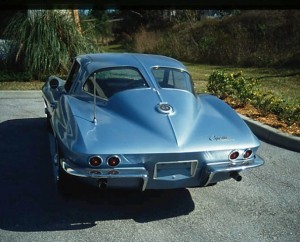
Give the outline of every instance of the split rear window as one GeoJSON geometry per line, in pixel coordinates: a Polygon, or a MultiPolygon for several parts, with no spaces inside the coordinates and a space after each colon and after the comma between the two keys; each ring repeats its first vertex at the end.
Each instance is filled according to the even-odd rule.
{"type": "Polygon", "coordinates": [[[97,71],[90,76],[85,83],[83,87],[84,91],[89,92],[87,93],[94,94],[94,77],[95,81],[96,95],[100,97],[105,99],[109,99],[113,95],[118,92],[130,89],[143,88],[149,87],[149,86],[143,77],[137,69],[130,67],[119,67],[115,68],[111,68],[101,69],[97,71]]]}
{"type": "Polygon", "coordinates": [[[185,71],[183,70],[173,68],[161,67],[156,67],[152,69],[152,72],[158,85],[162,88],[171,88],[185,90],[190,92],[194,94],[193,82],[190,75],[185,71]]]}

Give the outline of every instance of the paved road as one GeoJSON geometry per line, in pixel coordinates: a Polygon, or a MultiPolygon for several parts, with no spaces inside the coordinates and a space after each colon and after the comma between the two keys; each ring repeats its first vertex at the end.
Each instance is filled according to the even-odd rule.
{"type": "Polygon", "coordinates": [[[238,183],[231,179],[212,187],[197,189],[186,189],[166,191],[147,191],[143,193],[123,191],[110,191],[105,193],[86,187],[81,187],[79,193],[68,199],[61,198],[56,194],[50,159],[48,135],[45,126],[45,120],[43,110],[44,106],[39,92],[0,92],[0,214],[0,242],[13,241],[120,241],[289,241],[299,241],[300,235],[300,153],[293,152],[263,143],[258,153],[265,158],[266,164],[262,167],[245,172],[242,181],[238,183]]]}

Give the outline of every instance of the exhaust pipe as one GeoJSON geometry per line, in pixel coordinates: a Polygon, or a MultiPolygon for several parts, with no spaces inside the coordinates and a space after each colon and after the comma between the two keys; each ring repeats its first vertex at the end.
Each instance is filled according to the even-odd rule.
{"type": "Polygon", "coordinates": [[[236,172],[232,172],[230,175],[230,177],[237,181],[238,182],[242,180],[242,176],[238,174],[240,173],[236,172]]]}
{"type": "Polygon", "coordinates": [[[99,189],[104,190],[107,188],[107,179],[99,179],[98,184],[99,189]]]}

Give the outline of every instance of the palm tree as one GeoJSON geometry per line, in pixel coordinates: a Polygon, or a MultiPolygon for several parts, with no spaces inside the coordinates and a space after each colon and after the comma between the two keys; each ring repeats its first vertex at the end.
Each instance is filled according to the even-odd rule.
{"type": "Polygon", "coordinates": [[[78,9],[76,10],[75,8],[73,11],[73,15],[74,21],[78,30],[79,33],[82,34],[82,31],[80,21],[79,13],[78,9]]]}
{"type": "Polygon", "coordinates": [[[94,45],[88,37],[81,34],[79,18],[72,18],[66,13],[70,10],[32,10],[25,14],[20,13],[10,22],[5,31],[6,37],[12,41],[12,44],[9,53],[11,63],[17,64],[37,78],[51,74],[58,74],[66,71],[69,67],[70,59],[79,54],[89,52],[95,51],[94,45]],[[77,23],[74,23],[74,19],[76,19],[77,23]]]}

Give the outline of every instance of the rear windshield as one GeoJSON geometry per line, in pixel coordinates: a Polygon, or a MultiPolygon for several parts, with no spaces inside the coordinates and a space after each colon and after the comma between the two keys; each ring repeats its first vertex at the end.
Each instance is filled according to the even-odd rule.
{"type": "Polygon", "coordinates": [[[102,98],[108,99],[113,95],[118,92],[130,89],[142,88],[149,87],[147,83],[143,77],[137,69],[129,67],[119,67],[115,68],[111,68],[103,69],[97,71],[90,76],[85,83],[83,87],[84,91],[89,92],[87,93],[94,94],[94,82],[93,80],[95,76],[96,90],[96,95],[102,98]]]}
{"type": "Polygon", "coordinates": [[[152,72],[158,85],[162,88],[172,88],[185,90],[190,92],[194,94],[193,82],[190,75],[185,71],[183,70],[171,68],[161,67],[156,67],[152,69],[152,72]]]}

